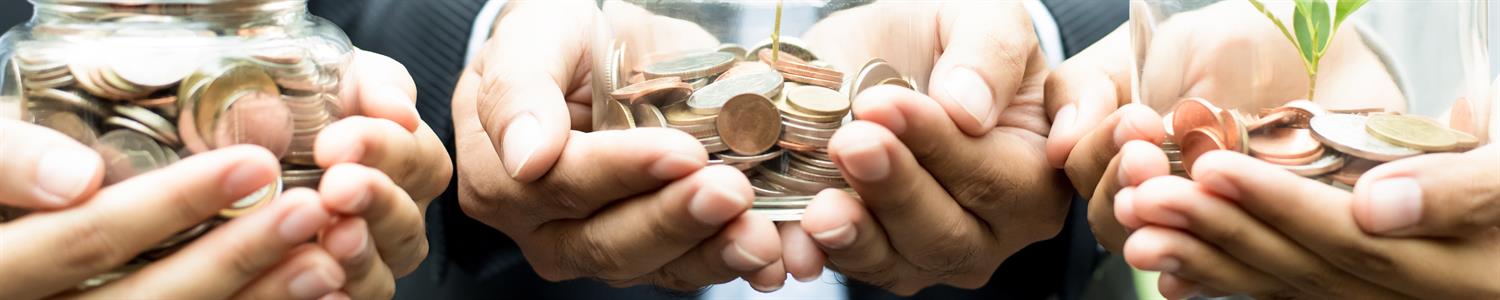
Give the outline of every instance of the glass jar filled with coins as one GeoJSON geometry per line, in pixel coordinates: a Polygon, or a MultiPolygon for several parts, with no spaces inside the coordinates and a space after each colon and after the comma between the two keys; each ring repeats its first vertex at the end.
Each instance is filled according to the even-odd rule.
{"type": "Polygon", "coordinates": [[[675,128],[699,140],[709,157],[709,165],[732,166],[745,174],[758,197],[750,209],[775,221],[800,221],[803,210],[816,192],[831,188],[849,188],[842,174],[827,152],[828,141],[839,128],[851,120],[852,102],[861,91],[882,83],[920,90],[916,82],[925,82],[925,74],[903,71],[930,69],[931,49],[907,49],[893,44],[878,50],[842,46],[835,37],[866,29],[847,22],[825,22],[830,18],[867,4],[860,1],[602,1],[600,7],[607,21],[600,24],[600,35],[595,41],[592,108],[593,130],[623,130],[646,127],[675,128]],[[899,65],[892,62],[921,62],[929,65],[899,65]]]}
{"type": "MultiPolygon", "coordinates": [[[[114,272],[85,281],[79,288],[94,287],[168,255],[225,220],[244,214],[273,201],[283,190],[294,187],[315,188],[323,171],[314,164],[312,146],[320,130],[340,117],[339,82],[354,50],[345,34],[333,24],[307,13],[306,0],[31,0],[36,7],[32,20],[5,33],[0,51],[0,117],[20,119],[54,129],[97,151],[105,163],[105,186],[172,164],[184,157],[234,145],[257,145],[279,157],[283,169],[281,179],[222,210],[218,217],[171,237],[114,272]]],[[[6,208],[0,221],[25,213],[6,208]]]]}
{"type": "Polygon", "coordinates": [[[1486,1],[1407,2],[1403,1],[1208,1],[1146,0],[1131,2],[1129,24],[1135,49],[1134,77],[1139,78],[1132,101],[1153,107],[1164,116],[1163,126],[1168,136],[1162,146],[1176,175],[1190,177],[1197,158],[1210,151],[1225,150],[1238,152],[1278,166],[1295,174],[1348,189],[1353,187],[1367,170],[1387,162],[1430,153],[1463,152],[1488,143],[1493,103],[1486,31],[1488,26],[1486,1]],[[1433,37],[1422,32],[1451,33],[1433,37]],[[1410,28],[1409,24],[1424,24],[1421,30],[1410,28]]]}

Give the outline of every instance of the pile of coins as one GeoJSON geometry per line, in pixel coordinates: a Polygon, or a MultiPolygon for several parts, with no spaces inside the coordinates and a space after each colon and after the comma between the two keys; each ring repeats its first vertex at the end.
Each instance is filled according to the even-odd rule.
{"type": "Polygon", "coordinates": [[[1480,141],[1472,134],[1448,128],[1426,118],[1386,112],[1382,109],[1327,110],[1308,100],[1297,100],[1252,115],[1215,107],[1210,101],[1200,98],[1188,98],[1180,101],[1163,120],[1169,137],[1162,147],[1168,157],[1174,175],[1188,177],[1196,160],[1205,153],[1216,150],[1227,150],[1243,153],[1283,168],[1298,175],[1347,188],[1352,187],[1366,171],[1386,162],[1429,153],[1466,151],[1479,146],[1480,141]]]}
{"type": "MultiPolygon", "coordinates": [[[[97,151],[105,163],[105,186],[172,164],[185,156],[234,145],[259,145],[280,158],[284,169],[281,179],[221,211],[217,217],[175,235],[115,271],[83,282],[79,288],[95,287],[169,255],[224,221],[247,213],[273,200],[283,189],[293,187],[316,188],[323,171],[315,165],[312,149],[317,134],[341,115],[336,99],[342,61],[316,63],[309,49],[300,46],[266,47],[205,56],[210,51],[162,51],[155,49],[129,49],[108,53],[82,53],[73,48],[22,45],[6,65],[5,83],[9,103],[17,103],[23,119],[58,131],[97,151]]],[[[4,213],[0,217],[15,218],[21,214],[4,213]]]]}
{"type": "Polygon", "coordinates": [[[644,127],[664,127],[680,130],[696,137],[710,155],[710,164],[732,166],[746,173],[758,197],[752,208],[775,221],[798,220],[812,195],[826,188],[848,188],[848,184],[827,152],[828,143],[836,130],[849,120],[852,100],[860,91],[879,84],[891,84],[912,88],[908,80],[883,60],[873,59],[852,79],[820,61],[796,40],[782,39],[777,53],[769,41],[749,50],[730,44],[711,50],[646,55],[647,62],[627,70],[624,66],[627,56],[625,44],[616,43],[606,59],[605,71],[609,87],[608,100],[603,102],[596,130],[611,130],[644,127]]]}

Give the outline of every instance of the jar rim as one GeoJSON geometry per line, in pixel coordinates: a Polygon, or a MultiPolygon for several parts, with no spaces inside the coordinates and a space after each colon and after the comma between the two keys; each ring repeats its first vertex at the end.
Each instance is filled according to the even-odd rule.
{"type": "Polygon", "coordinates": [[[211,5],[218,4],[260,2],[264,3],[279,2],[305,2],[308,0],[26,0],[34,4],[104,4],[127,5],[146,5],[169,4],[211,5]]]}

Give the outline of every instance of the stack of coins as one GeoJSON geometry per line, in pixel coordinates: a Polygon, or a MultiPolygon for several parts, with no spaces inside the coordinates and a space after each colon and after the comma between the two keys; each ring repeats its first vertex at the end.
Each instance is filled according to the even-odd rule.
{"type": "Polygon", "coordinates": [[[1298,100],[1255,114],[1245,114],[1215,107],[1205,98],[1188,98],[1179,102],[1167,116],[1165,122],[1169,137],[1163,148],[1173,166],[1173,174],[1189,177],[1194,162],[1204,153],[1215,150],[1228,150],[1244,153],[1258,159],[1281,167],[1295,174],[1350,189],[1367,170],[1386,162],[1428,153],[1466,151],[1479,146],[1479,140],[1469,133],[1447,128],[1434,121],[1415,116],[1388,113],[1381,109],[1327,110],[1310,101],[1298,100]]]}
{"type": "MultiPolygon", "coordinates": [[[[183,157],[225,147],[246,144],[264,147],[283,161],[283,178],[222,210],[217,217],[173,236],[115,271],[83,282],[78,288],[96,287],[176,251],[219,224],[250,212],[274,199],[286,186],[315,187],[323,172],[314,165],[311,148],[317,134],[340,115],[336,99],[338,78],[337,65],[318,65],[302,46],[268,47],[230,51],[212,58],[197,50],[128,49],[107,53],[86,53],[41,45],[23,45],[6,65],[5,93],[19,93],[0,103],[19,106],[21,118],[60,132],[97,151],[105,164],[104,185],[112,184],[170,165],[183,157]]],[[[3,220],[20,216],[14,209],[7,209],[3,220]]],[[[191,34],[182,38],[202,38],[191,34]]]]}
{"type": "Polygon", "coordinates": [[[714,50],[689,51],[640,55],[647,61],[632,68],[625,67],[627,46],[617,42],[604,57],[604,82],[609,88],[605,101],[596,104],[596,130],[611,130],[644,127],[666,127],[686,132],[698,140],[710,155],[710,164],[731,166],[746,173],[758,197],[751,209],[777,221],[798,220],[812,195],[826,188],[849,188],[827,151],[829,139],[848,120],[852,100],[857,93],[875,85],[890,84],[911,88],[909,81],[883,60],[873,59],[853,78],[846,80],[842,73],[818,61],[817,57],[795,40],[782,39],[780,55],[774,54],[769,40],[750,50],[731,44],[722,45],[714,50]]]}

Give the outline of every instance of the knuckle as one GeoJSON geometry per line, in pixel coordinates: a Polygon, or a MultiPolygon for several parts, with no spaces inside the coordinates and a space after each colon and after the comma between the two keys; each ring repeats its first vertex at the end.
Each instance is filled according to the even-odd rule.
{"type": "Polygon", "coordinates": [[[968,273],[976,269],[980,261],[979,256],[981,246],[973,240],[972,229],[966,226],[945,226],[952,229],[933,232],[931,236],[933,241],[940,241],[931,243],[914,252],[908,259],[919,269],[927,273],[942,278],[957,276],[968,273]]]}
{"type": "Polygon", "coordinates": [[[1322,271],[1305,271],[1287,275],[1286,280],[1291,284],[1303,290],[1314,291],[1334,291],[1339,288],[1333,275],[1322,271]]]}
{"type": "Polygon", "coordinates": [[[252,278],[262,270],[268,263],[253,253],[260,252],[250,248],[249,243],[234,243],[228,245],[226,250],[223,255],[227,255],[226,260],[228,271],[238,278],[252,278]]]}
{"type": "Polygon", "coordinates": [[[1358,272],[1366,272],[1380,274],[1387,274],[1391,272],[1398,272],[1395,260],[1392,255],[1379,246],[1364,242],[1346,242],[1335,245],[1336,254],[1330,257],[1330,262],[1343,269],[1358,272]]]}
{"type": "Polygon", "coordinates": [[[561,239],[563,251],[559,266],[574,273],[598,278],[607,281],[622,281],[635,278],[640,275],[629,274],[627,267],[627,260],[621,259],[609,244],[600,240],[600,235],[592,233],[591,229],[584,236],[561,239]]]}
{"type": "Polygon", "coordinates": [[[60,237],[69,242],[69,247],[59,247],[61,264],[65,269],[97,271],[110,269],[119,266],[136,255],[128,250],[113,236],[103,231],[103,225],[93,219],[86,219],[71,226],[66,226],[60,237]]]}

